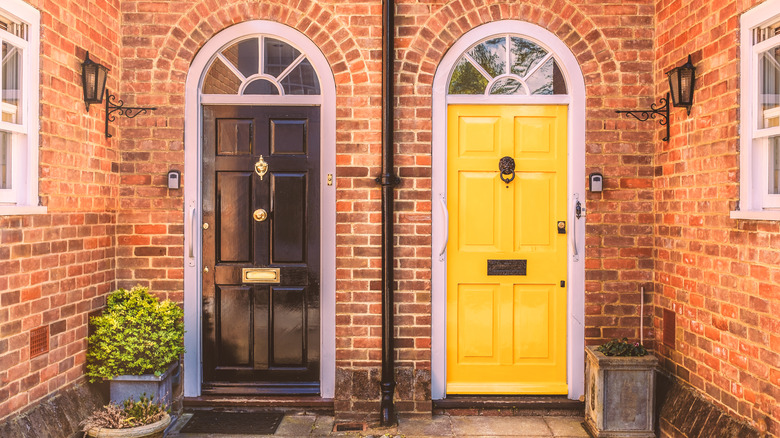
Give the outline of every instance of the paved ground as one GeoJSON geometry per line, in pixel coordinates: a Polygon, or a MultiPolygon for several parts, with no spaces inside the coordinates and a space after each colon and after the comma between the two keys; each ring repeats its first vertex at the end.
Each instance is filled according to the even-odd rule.
{"type": "MultiPolygon", "coordinates": [[[[382,437],[405,438],[442,437],[513,437],[536,438],[548,437],[565,438],[584,438],[589,436],[581,425],[583,418],[568,416],[530,416],[500,417],[435,415],[430,418],[400,418],[398,427],[369,430],[362,432],[333,432],[334,420],[332,416],[324,416],[312,414],[286,415],[274,435],[241,435],[241,437],[316,437],[329,436],[352,437],[382,437]]],[[[184,414],[172,431],[169,438],[234,438],[238,435],[210,434],[179,434],[178,432],[192,414],[184,414]]]]}

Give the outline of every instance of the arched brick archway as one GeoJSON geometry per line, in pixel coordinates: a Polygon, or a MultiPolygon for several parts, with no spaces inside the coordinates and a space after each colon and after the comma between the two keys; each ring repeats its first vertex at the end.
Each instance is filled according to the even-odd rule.
{"type": "Polygon", "coordinates": [[[599,84],[602,80],[602,74],[616,70],[615,54],[603,32],[592,20],[572,4],[561,2],[549,4],[506,3],[498,4],[488,1],[476,1],[461,0],[447,4],[430,17],[399,55],[402,61],[400,82],[430,85],[439,62],[450,47],[464,34],[475,27],[490,22],[510,19],[524,21],[541,26],[554,34],[569,47],[579,63],[586,78],[586,84],[599,84]]]}
{"type": "Polygon", "coordinates": [[[190,6],[171,29],[160,45],[159,56],[155,59],[152,74],[154,80],[165,81],[175,76],[182,78],[186,76],[190,64],[204,43],[220,31],[237,23],[259,19],[277,22],[298,30],[316,44],[330,64],[337,83],[360,83],[368,81],[367,67],[362,53],[359,49],[346,23],[342,22],[329,7],[312,2],[292,4],[283,0],[273,0],[266,2],[243,1],[238,3],[226,3],[215,6],[213,1],[203,0],[190,6]]]}

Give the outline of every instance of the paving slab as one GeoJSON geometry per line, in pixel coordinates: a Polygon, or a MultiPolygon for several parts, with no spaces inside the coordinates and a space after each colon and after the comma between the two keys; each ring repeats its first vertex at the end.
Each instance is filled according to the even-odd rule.
{"type": "Polygon", "coordinates": [[[528,437],[540,436],[549,437],[553,436],[551,431],[542,417],[528,417],[460,416],[451,418],[454,436],[490,436],[494,437],[503,436],[528,437]]]}
{"type": "Polygon", "coordinates": [[[430,417],[417,417],[399,418],[399,426],[391,428],[378,428],[361,431],[333,432],[334,417],[309,413],[287,414],[274,435],[185,434],[178,433],[192,414],[184,414],[171,431],[168,438],[242,438],[309,437],[382,438],[442,438],[446,437],[481,438],[513,437],[530,438],[588,438],[587,434],[580,424],[584,418],[569,416],[508,416],[504,417],[488,416],[462,416],[434,415],[430,417]]]}
{"type": "Polygon", "coordinates": [[[583,420],[581,417],[544,417],[545,422],[552,432],[554,437],[577,437],[588,438],[589,436],[581,424],[583,420]]]}
{"type": "Polygon", "coordinates": [[[399,418],[398,432],[405,436],[410,437],[443,436],[452,436],[453,432],[451,418],[446,415],[435,415],[430,418],[399,418]]]}
{"type": "Polygon", "coordinates": [[[312,435],[315,425],[317,419],[317,415],[285,415],[273,436],[285,436],[302,437],[312,435]]]}

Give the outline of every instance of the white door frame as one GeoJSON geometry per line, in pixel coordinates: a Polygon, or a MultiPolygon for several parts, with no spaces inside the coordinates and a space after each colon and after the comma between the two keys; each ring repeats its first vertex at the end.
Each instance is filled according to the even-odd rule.
{"type": "Polygon", "coordinates": [[[504,20],[481,25],[464,34],[448,51],[438,66],[433,82],[432,109],[432,329],[431,337],[432,400],[446,398],[446,287],[447,283],[446,270],[447,213],[446,209],[447,137],[447,105],[454,104],[567,104],[568,108],[567,216],[570,231],[567,237],[569,245],[567,283],[567,368],[568,398],[577,399],[584,394],[584,314],[585,174],[585,82],[577,60],[569,48],[551,32],[534,24],[515,20],[504,20]],[[514,34],[535,42],[553,53],[566,81],[568,96],[447,96],[447,89],[452,71],[461,54],[477,42],[498,34],[514,34]],[[578,199],[582,204],[583,217],[576,220],[573,206],[578,199]]]}
{"type": "Polygon", "coordinates": [[[265,20],[253,20],[234,25],[216,34],[199,50],[188,71],[185,91],[184,164],[184,250],[184,290],[185,352],[184,397],[196,397],[201,395],[202,369],[201,321],[202,281],[201,277],[202,263],[201,257],[202,241],[200,230],[202,197],[201,188],[201,134],[202,104],[288,105],[319,105],[321,109],[321,153],[320,162],[321,188],[320,297],[320,385],[322,398],[333,398],[335,386],[335,202],[335,185],[327,185],[327,175],[336,177],[335,128],[335,80],[328,61],[317,46],[305,35],[287,25],[265,20]],[[321,96],[227,96],[223,99],[210,97],[203,99],[200,92],[202,81],[212,60],[220,50],[233,41],[251,35],[261,34],[287,41],[306,55],[317,72],[320,83],[321,96]]]}

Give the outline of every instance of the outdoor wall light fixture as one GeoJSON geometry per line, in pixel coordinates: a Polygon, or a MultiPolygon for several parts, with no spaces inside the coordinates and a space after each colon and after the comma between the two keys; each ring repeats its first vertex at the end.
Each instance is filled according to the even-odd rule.
{"type": "MultiPolygon", "coordinates": [[[[667,72],[671,94],[672,104],[676,107],[685,107],[689,116],[692,104],[695,81],[695,68],[692,63],[690,54],[686,63],[667,72]]],[[[655,119],[657,115],[661,117],[659,124],[666,127],[666,135],[662,140],[668,142],[670,134],[669,123],[669,103],[670,93],[667,93],[665,98],[660,98],[660,106],[652,104],[649,110],[616,110],[616,113],[625,114],[631,116],[640,121],[646,121],[649,119],[655,119]]]]}
{"type": "Polygon", "coordinates": [[[108,68],[91,60],[87,51],[85,62],[82,63],[82,81],[85,105],[88,112],[90,104],[98,104],[102,103],[104,94],[106,95],[105,108],[106,115],[105,124],[105,135],[107,139],[113,137],[108,131],[108,123],[116,120],[115,112],[129,118],[134,118],[139,115],[157,109],[156,107],[125,107],[123,100],[117,100],[115,95],[111,94],[105,87],[106,83],[108,68]]]}

